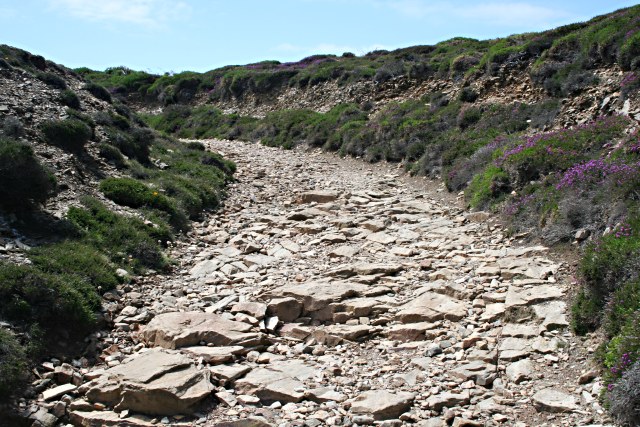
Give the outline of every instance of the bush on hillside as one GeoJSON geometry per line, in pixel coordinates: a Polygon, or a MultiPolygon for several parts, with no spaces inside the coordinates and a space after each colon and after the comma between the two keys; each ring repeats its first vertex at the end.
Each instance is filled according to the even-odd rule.
{"type": "Polygon", "coordinates": [[[40,72],[36,74],[37,78],[49,86],[58,89],[62,90],[67,89],[67,85],[65,80],[61,77],[55,74],[48,72],[40,72]]]}
{"type": "Polygon", "coordinates": [[[111,103],[112,99],[111,93],[104,87],[98,84],[93,83],[89,83],[84,86],[84,89],[91,93],[95,97],[106,102],[111,103]]]}
{"type": "Polygon", "coordinates": [[[640,424],[640,359],[628,370],[624,374],[620,381],[615,384],[608,395],[609,407],[611,413],[616,422],[622,425],[635,426],[640,424]]]}
{"type": "Polygon", "coordinates": [[[69,89],[64,89],[60,94],[60,100],[62,104],[70,108],[78,110],[81,106],[79,98],[75,92],[69,89]]]}
{"type": "Polygon", "coordinates": [[[24,127],[21,121],[17,117],[9,116],[4,118],[2,122],[2,134],[7,137],[14,138],[18,138],[24,136],[24,127]]]}
{"type": "Polygon", "coordinates": [[[92,136],[92,131],[90,127],[82,121],[75,119],[67,119],[63,120],[52,120],[45,122],[40,126],[47,143],[57,146],[71,152],[80,152],[92,136]]]}
{"type": "Polygon", "coordinates": [[[100,157],[113,164],[117,169],[123,168],[127,165],[124,157],[118,148],[112,145],[105,143],[101,143],[98,145],[99,153],[100,157]]]}
{"type": "Polygon", "coordinates": [[[27,378],[27,360],[24,350],[13,334],[7,329],[0,327],[0,403],[4,402],[22,388],[27,378]]]}
{"type": "Polygon", "coordinates": [[[0,184],[0,207],[10,210],[25,209],[44,202],[52,195],[56,186],[54,176],[43,167],[36,158],[32,149],[27,145],[8,138],[0,138],[0,184]]]}

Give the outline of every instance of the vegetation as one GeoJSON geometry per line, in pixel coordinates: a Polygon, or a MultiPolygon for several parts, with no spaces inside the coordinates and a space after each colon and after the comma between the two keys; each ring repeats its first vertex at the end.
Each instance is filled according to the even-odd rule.
{"type": "Polygon", "coordinates": [[[45,122],[40,126],[46,142],[64,149],[71,152],[78,152],[82,151],[85,145],[89,140],[92,134],[92,130],[87,124],[80,120],[74,119],[67,119],[63,120],[52,120],[45,122]]]}
{"type": "Polygon", "coordinates": [[[27,366],[27,360],[24,349],[14,335],[9,331],[4,328],[0,327],[0,378],[3,378],[0,382],[0,401],[4,401],[17,391],[23,387],[26,375],[25,374],[27,366]]]}
{"type": "Polygon", "coordinates": [[[0,175],[2,179],[0,183],[0,208],[11,211],[21,210],[34,207],[46,201],[53,193],[56,186],[54,176],[44,168],[36,158],[32,149],[27,145],[12,139],[0,136],[0,175]]]}

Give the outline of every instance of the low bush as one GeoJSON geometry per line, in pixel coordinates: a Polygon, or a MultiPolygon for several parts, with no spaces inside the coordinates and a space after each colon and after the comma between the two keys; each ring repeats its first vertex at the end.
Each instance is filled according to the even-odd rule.
{"type": "Polygon", "coordinates": [[[82,121],[75,119],[68,119],[64,120],[52,120],[45,122],[40,126],[47,143],[57,146],[71,152],[80,152],[92,136],[92,130],[87,124],[82,121]]]}
{"type": "Polygon", "coordinates": [[[0,182],[0,207],[12,211],[26,209],[45,202],[54,192],[56,185],[54,176],[45,169],[36,158],[32,149],[27,145],[8,138],[0,138],[0,182]]]}
{"type": "Polygon", "coordinates": [[[27,358],[24,350],[14,335],[7,329],[0,327],[0,404],[6,400],[24,387],[24,383],[27,378],[27,358]]]}
{"type": "Polygon", "coordinates": [[[36,74],[37,78],[49,86],[58,89],[62,90],[67,89],[67,85],[65,80],[61,77],[55,74],[48,72],[40,72],[36,74]]]}
{"type": "Polygon", "coordinates": [[[176,215],[176,208],[171,199],[162,194],[156,189],[152,189],[140,181],[130,178],[107,178],[101,182],[100,189],[106,197],[121,205],[136,208],[146,207],[160,210],[172,215],[176,215]]]}
{"type": "Polygon", "coordinates": [[[127,165],[125,159],[120,150],[112,145],[105,143],[100,143],[98,146],[99,152],[99,156],[111,163],[118,168],[123,168],[127,165]]]}
{"type": "Polygon", "coordinates": [[[81,106],[80,100],[76,93],[69,89],[64,89],[60,94],[60,100],[62,104],[70,108],[78,110],[81,106]]]}
{"type": "Polygon", "coordinates": [[[636,361],[631,368],[626,371],[622,377],[611,390],[608,396],[609,406],[610,411],[615,421],[621,425],[634,426],[640,424],[640,361],[636,361]]]}
{"type": "Polygon", "coordinates": [[[7,137],[14,138],[18,138],[24,136],[24,127],[21,121],[17,117],[9,116],[4,118],[2,122],[2,134],[7,137]]]}
{"type": "Polygon", "coordinates": [[[111,93],[104,87],[98,84],[93,83],[89,83],[84,86],[84,89],[90,93],[95,97],[106,102],[111,103],[112,99],[111,93]]]}

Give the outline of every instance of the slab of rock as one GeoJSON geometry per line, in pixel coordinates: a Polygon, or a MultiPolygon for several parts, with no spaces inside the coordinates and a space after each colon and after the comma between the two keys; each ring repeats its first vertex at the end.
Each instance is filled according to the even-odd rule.
{"type": "Polygon", "coordinates": [[[350,258],[356,255],[360,251],[360,247],[356,246],[341,246],[334,249],[328,253],[328,256],[334,258],[343,257],[350,258]]]}
{"type": "Polygon", "coordinates": [[[261,368],[254,369],[243,378],[235,381],[235,389],[237,394],[242,394],[255,395],[265,404],[270,404],[277,401],[282,402],[292,402],[296,403],[300,401],[304,398],[304,385],[303,381],[312,377],[315,373],[316,369],[300,361],[294,360],[281,361],[276,364],[261,368]]]}
{"type": "Polygon", "coordinates": [[[369,390],[356,397],[352,402],[350,411],[355,414],[361,414],[370,415],[376,420],[384,420],[397,418],[403,413],[410,409],[416,394],[405,392],[392,393],[385,390],[369,390]]]}
{"type": "Polygon", "coordinates": [[[347,396],[339,392],[335,391],[335,389],[331,387],[322,387],[316,389],[308,390],[305,395],[306,398],[315,402],[320,403],[332,401],[337,402],[342,402],[346,400],[347,396]]]}
{"type": "Polygon", "coordinates": [[[535,393],[532,398],[534,407],[539,411],[559,413],[564,412],[571,412],[578,409],[578,406],[576,397],[560,390],[552,388],[546,388],[535,393]]]}
{"type": "Polygon", "coordinates": [[[222,260],[215,259],[208,260],[202,261],[195,265],[190,271],[190,275],[195,278],[199,278],[208,276],[217,270],[225,264],[222,260]]]}
{"type": "Polygon", "coordinates": [[[503,340],[500,345],[499,350],[499,356],[501,360],[508,361],[515,361],[527,357],[533,350],[531,347],[532,341],[527,339],[517,338],[511,338],[511,337],[503,340]]]}
{"type": "Polygon", "coordinates": [[[228,346],[219,347],[197,346],[193,347],[185,347],[181,349],[182,352],[196,358],[202,358],[205,363],[216,365],[234,360],[234,356],[239,354],[246,350],[241,346],[228,346]]]}
{"type": "Polygon", "coordinates": [[[301,194],[299,199],[301,203],[309,203],[313,202],[320,203],[326,203],[337,200],[338,196],[338,193],[334,191],[310,191],[301,194]]]}
{"type": "Polygon", "coordinates": [[[367,325],[345,325],[337,324],[328,326],[322,329],[318,329],[313,332],[313,336],[319,343],[331,345],[336,345],[344,340],[355,341],[370,334],[371,327],[367,325]]]}
{"type": "Polygon", "coordinates": [[[271,292],[272,296],[282,296],[295,298],[298,302],[302,303],[305,312],[311,312],[320,310],[332,303],[355,297],[362,296],[369,290],[369,286],[360,283],[346,282],[307,282],[299,284],[290,284],[271,292]]]}
{"type": "Polygon", "coordinates": [[[524,287],[510,286],[507,293],[505,304],[506,308],[517,306],[522,306],[534,304],[540,302],[562,298],[563,294],[562,290],[557,285],[553,284],[554,285],[539,285],[531,287],[524,287]]]}
{"type": "Polygon", "coordinates": [[[459,320],[467,315],[467,310],[464,304],[448,296],[432,292],[427,292],[410,302],[400,307],[401,309],[397,314],[397,318],[404,323],[420,322],[424,321],[431,322],[444,319],[455,321],[459,320]]]}
{"type": "Polygon", "coordinates": [[[303,305],[294,298],[288,297],[276,298],[271,300],[267,306],[267,316],[276,317],[284,322],[291,322],[299,318],[302,313],[303,305]]]}
{"type": "Polygon", "coordinates": [[[259,320],[263,319],[265,317],[267,310],[267,305],[263,303],[255,302],[241,302],[235,304],[231,309],[231,313],[243,313],[248,314],[254,317],[259,320]]]}
{"type": "Polygon", "coordinates": [[[152,427],[157,425],[148,420],[144,419],[147,417],[135,416],[121,418],[119,413],[108,411],[74,411],[69,414],[71,423],[76,426],[88,427],[103,426],[116,426],[139,427],[152,427]]]}
{"type": "Polygon", "coordinates": [[[72,392],[76,390],[77,386],[70,384],[64,384],[54,388],[43,391],[43,400],[48,401],[72,392]]]}
{"type": "Polygon", "coordinates": [[[127,409],[139,413],[156,415],[190,414],[200,402],[211,394],[214,388],[210,381],[210,373],[207,369],[198,370],[189,358],[177,352],[156,348],[129,357],[121,364],[107,370],[104,375],[86,385],[88,390],[86,396],[90,401],[102,403],[112,407],[119,412],[127,409]]]}
{"type": "Polygon", "coordinates": [[[522,360],[512,363],[506,368],[506,375],[513,383],[518,384],[523,381],[531,379],[535,369],[533,362],[529,359],[522,359],[522,360]]]}
{"type": "Polygon", "coordinates": [[[244,365],[237,364],[233,365],[225,365],[211,366],[209,369],[214,376],[215,377],[223,382],[231,382],[243,376],[252,370],[250,367],[244,365]]]}
{"type": "Polygon", "coordinates": [[[393,325],[387,331],[387,337],[392,340],[403,342],[421,341],[433,339],[437,336],[437,331],[435,331],[436,325],[429,322],[418,322],[416,323],[393,325]]]}
{"type": "Polygon", "coordinates": [[[219,315],[199,312],[173,312],[158,315],[140,331],[139,336],[142,340],[153,346],[158,346],[169,349],[174,349],[189,346],[196,346],[203,342],[217,346],[226,346],[239,345],[245,347],[251,347],[259,345],[264,342],[264,336],[257,332],[251,332],[252,326],[246,323],[229,320],[219,315]]]}
{"type": "Polygon", "coordinates": [[[367,236],[366,239],[373,242],[379,243],[385,245],[393,243],[396,241],[396,237],[395,237],[383,232],[376,232],[378,233],[373,233],[367,236]]]}
{"type": "Polygon", "coordinates": [[[465,405],[469,403],[470,399],[469,393],[467,390],[466,392],[457,394],[458,393],[445,392],[432,396],[427,399],[427,406],[431,409],[438,412],[445,408],[450,408],[461,405],[465,405]]]}
{"type": "Polygon", "coordinates": [[[354,265],[354,271],[359,275],[375,275],[379,274],[384,275],[390,275],[395,274],[403,270],[402,265],[398,264],[369,263],[364,264],[358,264],[354,265]]]}
{"type": "Polygon", "coordinates": [[[466,381],[473,380],[478,385],[485,386],[490,386],[497,377],[497,369],[495,365],[476,360],[462,365],[452,370],[451,375],[462,379],[466,381]]]}
{"type": "Polygon", "coordinates": [[[267,422],[264,418],[260,417],[250,417],[243,419],[234,421],[230,421],[218,422],[210,425],[210,427],[273,427],[274,425],[267,422]]]}

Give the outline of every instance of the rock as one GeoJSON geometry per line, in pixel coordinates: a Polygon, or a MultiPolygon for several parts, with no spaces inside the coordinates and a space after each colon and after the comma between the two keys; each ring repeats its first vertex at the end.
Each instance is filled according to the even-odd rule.
{"type": "Polygon", "coordinates": [[[387,333],[387,337],[392,340],[403,342],[420,341],[436,338],[434,337],[438,335],[434,332],[430,332],[437,326],[435,324],[427,322],[419,322],[415,323],[394,325],[389,328],[387,333]]]}
{"type": "Polygon", "coordinates": [[[396,237],[394,237],[390,235],[383,232],[376,232],[378,233],[373,233],[367,236],[366,239],[373,242],[379,243],[385,245],[393,243],[396,241],[396,237]]]}
{"type": "Polygon", "coordinates": [[[195,278],[199,278],[208,276],[216,271],[225,264],[223,262],[217,259],[208,260],[202,261],[195,265],[190,271],[191,276],[195,278]]]}
{"type": "Polygon", "coordinates": [[[360,247],[354,246],[341,246],[334,249],[329,252],[327,256],[334,258],[343,257],[350,258],[356,255],[360,251],[360,247]]]}
{"type": "Polygon", "coordinates": [[[582,229],[577,230],[574,237],[576,241],[581,242],[589,238],[590,234],[591,234],[590,230],[584,228],[582,229]]]}
{"type": "Polygon", "coordinates": [[[346,400],[347,396],[334,390],[332,387],[324,387],[320,388],[308,390],[305,394],[305,397],[310,400],[320,403],[332,401],[337,402],[342,402],[346,400]]]}
{"type": "Polygon", "coordinates": [[[462,379],[466,381],[473,380],[478,385],[486,387],[490,386],[497,376],[497,370],[495,365],[490,364],[477,360],[475,361],[471,361],[456,368],[451,371],[451,375],[462,379]]]}
{"type": "Polygon", "coordinates": [[[270,301],[267,307],[267,315],[276,317],[283,322],[291,322],[299,318],[302,313],[302,304],[295,299],[290,297],[286,297],[284,298],[275,298],[270,301]]]}
{"type": "Polygon", "coordinates": [[[302,381],[309,379],[314,375],[315,369],[301,361],[293,360],[286,360],[267,367],[254,369],[243,378],[235,382],[235,388],[237,393],[242,394],[255,395],[265,404],[270,404],[277,401],[282,402],[300,402],[304,397],[304,391],[297,391],[305,388],[302,381]]]}
{"type": "Polygon", "coordinates": [[[410,302],[400,307],[397,317],[402,323],[420,322],[424,321],[431,322],[444,319],[455,321],[459,320],[466,316],[467,312],[466,308],[463,304],[456,300],[447,296],[431,292],[427,292],[410,302]]]}
{"type": "Polygon", "coordinates": [[[30,421],[29,425],[36,427],[54,427],[58,422],[58,417],[50,413],[45,408],[36,405],[32,405],[25,411],[21,414],[22,418],[28,419],[30,421]]]}
{"type": "Polygon", "coordinates": [[[402,392],[394,393],[384,390],[371,390],[363,393],[358,396],[352,401],[351,412],[355,414],[361,414],[370,415],[376,420],[384,420],[396,418],[409,409],[415,397],[414,393],[402,392]]]}
{"type": "Polygon", "coordinates": [[[263,303],[255,302],[243,302],[241,303],[236,303],[231,309],[231,313],[243,313],[248,314],[260,320],[264,318],[266,314],[267,310],[267,305],[263,303]]]}
{"type": "Polygon", "coordinates": [[[516,286],[510,286],[507,293],[505,304],[506,308],[531,305],[540,302],[561,298],[564,293],[557,285],[540,285],[529,288],[525,288],[516,286]]]}
{"type": "Polygon", "coordinates": [[[275,296],[287,296],[292,297],[302,304],[305,312],[312,312],[324,309],[331,303],[341,301],[350,298],[366,295],[370,289],[369,286],[363,284],[350,282],[308,282],[304,283],[287,285],[270,293],[275,296]]]}
{"type": "Polygon", "coordinates": [[[152,427],[157,425],[141,416],[132,416],[123,418],[117,413],[109,411],[74,411],[70,413],[70,421],[76,426],[88,427],[105,426],[116,426],[139,427],[152,427]]]}
{"type": "Polygon", "coordinates": [[[331,202],[337,200],[338,196],[337,192],[333,191],[311,191],[300,194],[300,203],[310,203],[314,202],[319,203],[326,203],[331,202]]]}
{"type": "Polygon", "coordinates": [[[470,397],[468,392],[460,393],[459,394],[448,392],[445,392],[429,397],[426,402],[428,407],[433,410],[438,412],[445,408],[450,408],[461,405],[465,405],[469,403],[470,397]]]}
{"type": "Polygon", "coordinates": [[[216,423],[210,425],[210,427],[274,427],[274,425],[267,422],[264,418],[260,417],[249,417],[244,419],[233,421],[216,422],[216,423]]]}
{"type": "Polygon", "coordinates": [[[212,374],[218,379],[224,382],[230,382],[243,376],[247,373],[251,371],[251,369],[249,366],[237,365],[219,365],[217,366],[211,366],[209,369],[212,374]]]}
{"type": "Polygon", "coordinates": [[[592,370],[582,374],[579,378],[578,383],[582,385],[587,384],[594,380],[594,379],[598,377],[599,373],[597,370],[592,370]]]}
{"type": "Polygon", "coordinates": [[[64,384],[48,390],[43,391],[43,400],[48,401],[73,392],[77,389],[77,386],[70,384],[64,384]]]}
{"type": "Polygon", "coordinates": [[[253,347],[261,344],[265,338],[261,333],[251,332],[252,326],[245,323],[228,320],[220,315],[198,312],[172,312],[158,315],[138,333],[141,339],[151,345],[171,349],[197,345],[202,342],[220,346],[240,345],[246,347],[253,347]]]}
{"type": "Polygon", "coordinates": [[[576,397],[557,389],[551,388],[546,388],[535,393],[532,398],[534,407],[539,411],[559,413],[566,412],[571,412],[578,409],[577,401],[576,397]]]}
{"type": "Polygon", "coordinates": [[[529,359],[524,359],[510,364],[506,369],[506,375],[513,383],[518,384],[525,380],[531,379],[535,369],[533,362],[529,359]]]}
{"type": "Polygon", "coordinates": [[[239,354],[246,350],[241,346],[219,347],[194,346],[192,347],[185,347],[181,349],[182,352],[196,358],[202,358],[205,363],[216,365],[234,360],[234,356],[239,354]]]}
{"type": "Polygon", "coordinates": [[[476,222],[480,223],[485,222],[491,217],[491,214],[487,212],[481,211],[476,211],[478,212],[473,212],[465,215],[465,219],[472,222],[476,222]]]}
{"type": "Polygon", "coordinates": [[[86,395],[90,401],[103,403],[112,407],[119,412],[125,410],[154,415],[190,414],[200,402],[211,394],[213,387],[210,381],[210,374],[208,370],[198,370],[187,357],[179,353],[158,348],[127,357],[121,364],[107,370],[103,376],[89,383],[86,395]]]}

